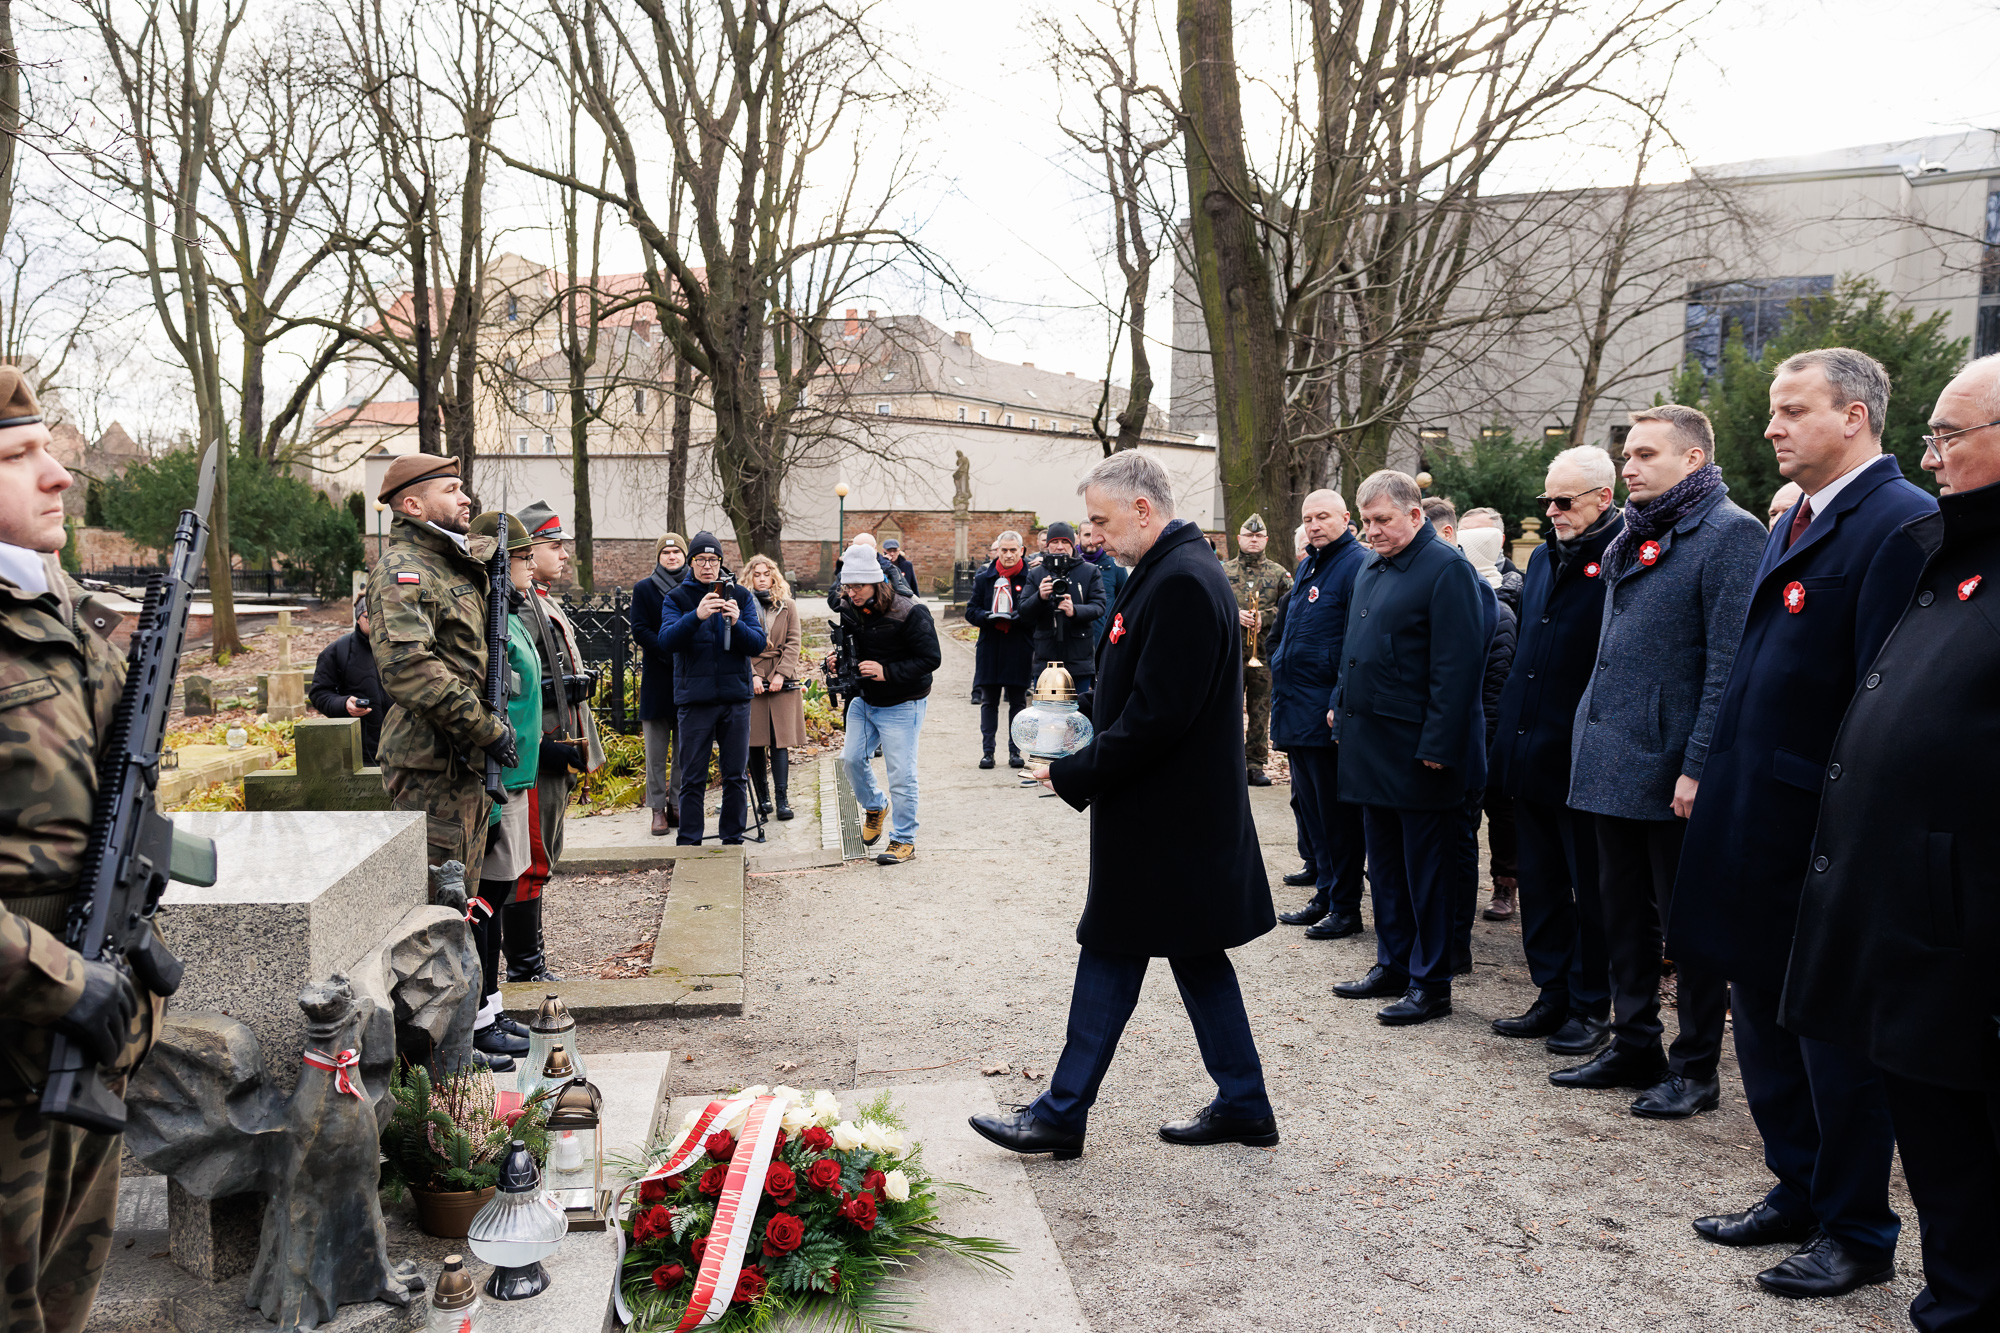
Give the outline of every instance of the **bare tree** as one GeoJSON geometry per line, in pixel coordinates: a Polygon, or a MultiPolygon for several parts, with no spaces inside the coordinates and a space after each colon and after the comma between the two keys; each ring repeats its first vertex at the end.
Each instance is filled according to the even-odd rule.
{"type": "Polygon", "coordinates": [[[1079,15],[1049,12],[1035,22],[1048,49],[1059,92],[1087,90],[1086,108],[1077,114],[1066,104],[1058,113],[1058,127],[1091,168],[1111,217],[1112,253],[1122,281],[1114,311],[1119,330],[1108,352],[1107,372],[1092,426],[1105,454],[1137,445],[1145,429],[1155,384],[1146,329],[1154,266],[1175,209],[1173,177],[1164,160],[1178,138],[1172,95],[1145,74],[1144,29],[1150,6],[1143,0],[1104,0],[1111,33],[1103,36],[1079,15]],[[1123,405],[1112,414],[1111,376],[1121,343],[1128,349],[1128,389],[1123,405]]]}

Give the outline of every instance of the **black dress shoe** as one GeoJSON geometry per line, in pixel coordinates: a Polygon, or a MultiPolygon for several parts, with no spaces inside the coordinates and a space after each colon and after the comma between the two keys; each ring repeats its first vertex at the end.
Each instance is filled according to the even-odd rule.
{"type": "Polygon", "coordinates": [[[1304,937],[1311,940],[1331,940],[1359,934],[1364,929],[1358,915],[1329,910],[1325,916],[1306,929],[1304,937]]]}
{"type": "Polygon", "coordinates": [[[1695,1231],[1706,1239],[1718,1244],[1735,1247],[1785,1243],[1799,1244],[1807,1241],[1816,1228],[1812,1219],[1796,1220],[1787,1217],[1765,1201],[1761,1200],[1743,1212],[1705,1216],[1693,1220],[1692,1225],[1695,1231]]]}
{"type": "Polygon", "coordinates": [[[1011,754],[1008,762],[1010,769],[1022,769],[1025,765],[1025,761],[1022,756],[1015,754],[1011,754]]]}
{"type": "Polygon", "coordinates": [[[1832,1237],[1821,1234],[1792,1256],[1755,1276],[1759,1285],[1774,1294],[1792,1298],[1837,1297],[1853,1291],[1861,1286],[1890,1282],[1894,1276],[1893,1259],[1862,1259],[1846,1249],[1832,1237]]]}
{"type": "Polygon", "coordinates": [[[1071,1160],[1080,1156],[1084,1140],[1084,1135],[1059,1130],[1034,1116],[1025,1106],[1012,1114],[982,1114],[969,1117],[970,1126],[983,1137],[999,1146],[1020,1153],[1049,1153],[1057,1160],[1071,1160]]]}
{"type": "Polygon", "coordinates": [[[1527,1011],[1517,1016],[1494,1019],[1490,1024],[1492,1031],[1501,1036],[1513,1038],[1538,1038],[1547,1037],[1561,1029],[1568,1017],[1567,1000],[1553,1000],[1544,994],[1538,998],[1527,1011]]]}
{"type": "Polygon", "coordinates": [[[1597,1089],[1622,1087],[1648,1089],[1658,1083],[1667,1070],[1664,1053],[1656,1046],[1638,1050],[1614,1045],[1584,1064],[1551,1072],[1547,1078],[1556,1086],[1597,1089]]]}
{"type": "Polygon", "coordinates": [[[1181,1145],[1198,1146],[1229,1142],[1266,1147],[1275,1145],[1281,1140],[1273,1116],[1248,1119],[1224,1116],[1211,1103],[1192,1117],[1163,1124],[1158,1131],[1163,1140],[1181,1145]]]}
{"type": "Polygon", "coordinates": [[[476,1030],[473,1037],[473,1048],[489,1055],[503,1055],[508,1056],[525,1055],[529,1048],[529,1040],[500,1030],[497,1026],[490,1025],[476,1030]]]}
{"type": "Polygon", "coordinates": [[[473,1065],[493,1073],[505,1073],[514,1072],[516,1068],[514,1060],[508,1055],[492,1055],[474,1048],[471,1053],[473,1065]]]}
{"type": "Polygon", "coordinates": [[[1684,1119],[1715,1108],[1719,1103],[1719,1083],[1715,1080],[1692,1080],[1678,1074],[1670,1074],[1646,1091],[1630,1105],[1633,1116],[1651,1119],[1684,1119]]]}
{"type": "Polygon", "coordinates": [[[529,1029],[519,1022],[504,1015],[495,1018],[492,1027],[513,1036],[525,1039],[529,1038],[530,1034],[529,1029]]]}
{"type": "Polygon", "coordinates": [[[1261,768],[1251,768],[1247,770],[1246,777],[1248,785],[1254,787],[1268,787],[1272,785],[1272,781],[1261,768]]]}
{"type": "Polygon", "coordinates": [[[1401,999],[1379,1011],[1376,1016],[1379,1022],[1386,1026],[1403,1026],[1419,1024],[1449,1015],[1452,1011],[1449,986],[1441,986],[1427,988],[1413,985],[1401,999]]]}
{"type": "Polygon", "coordinates": [[[1313,898],[1301,908],[1294,911],[1279,914],[1278,921],[1288,925],[1309,925],[1316,924],[1327,914],[1329,905],[1327,898],[1322,895],[1313,898]]]}
{"type": "Polygon", "coordinates": [[[1359,999],[1401,996],[1407,992],[1410,984],[1407,975],[1400,972],[1395,972],[1378,963],[1363,979],[1338,983],[1332,988],[1335,994],[1343,998],[1359,999]]]}
{"type": "Polygon", "coordinates": [[[1286,886],[1295,887],[1305,887],[1312,886],[1316,883],[1317,873],[1313,868],[1302,868],[1301,870],[1287,874],[1282,877],[1282,881],[1286,886]]]}
{"type": "Polygon", "coordinates": [[[984,770],[991,770],[996,767],[995,760],[993,756],[989,754],[984,756],[979,760],[978,765],[979,769],[984,770]]]}
{"type": "Polygon", "coordinates": [[[1611,1039],[1608,1022],[1585,1015],[1572,1014],[1544,1044],[1552,1054],[1587,1056],[1597,1051],[1611,1039]]]}

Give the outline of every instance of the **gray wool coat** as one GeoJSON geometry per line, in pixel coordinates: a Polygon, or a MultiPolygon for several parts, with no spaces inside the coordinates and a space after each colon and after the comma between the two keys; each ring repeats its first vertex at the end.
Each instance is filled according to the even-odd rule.
{"type": "Polygon", "coordinates": [[[1743,631],[1754,580],[1768,535],[1763,524],[1727,499],[1727,486],[1719,486],[1709,501],[1658,538],[1659,554],[1649,566],[1635,556],[1605,600],[1596,667],[1577,708],[1572,743],[1572,773],[1568,804],[1579,811],[1638,820],[1670,820],[1675,782],[1684,775],[1700,780],[1716,716],[1743,631]]]}

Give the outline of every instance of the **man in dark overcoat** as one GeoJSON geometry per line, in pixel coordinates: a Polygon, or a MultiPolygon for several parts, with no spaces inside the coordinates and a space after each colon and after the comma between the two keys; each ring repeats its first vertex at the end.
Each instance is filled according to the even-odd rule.
{"type": "Polygon", "coordinates": [[[1334,987],[1343,998],[1401,996],[1377,1013],[1384,1025],[1411,1025],[1449,1014],[1455,855],[1469,795],[1486,787],[1485,724],[1482,689],[1494,617],[1491,592],[1456,548],[1442,540],[1424,516],[1421,493],[1410,475],[1385,469],[1362,481],[1355,498],[1372,549],[1352,587],[1342,662],[1329,720],[1340,748],[1339,798],[1362,807],[1379,961],[1365,978],[1334,987]]]}
{"type": "Polygon", "coordinates": [[[1235,972],[1225,952],[1271,931],[1276,922],[1249,802],[1244,755],[1242,661],[1236,601],[1198,526],[1176,518],[1166,469],[1147,455],[1128,449],[1098,463],[1081,487],[1090,520],[1105,535],[1107,548],[1133,571],[1113,611],[1097,682],[1094,740],[1077,753],[1031,771],[1072,807],[1091,810],[1090,880],[1076,939],[1081,946],[1064,1049],[1044,1093],[1018,1114],[974,1116],[970,1124],[987,1139],[1014,1151],[1074,1157],[1081,1151],[1088,1115],[1153,957],[1167,957],[1218,1096],[1192,1117],[1161,1126],[1160,1137],[1174,1143],[1273,1145],[1279,1137],[1235,972]],[[1162,811],[1186,807],[1203,812],[1199,837],[1163,840],[1156,836],[1162,811]]]}
{"type": "Polygon", "coordinates": [[[1551,528],[1527,564],[1522,591],[1520,636],[1512,669],[1502,693],[1491,763],[1496,783],[1514,800],[1518,841],[1519,903],[1523,949],[1538,996],[1526,1012],[1493,1020],[1498,1035],[1525,1039],[1544,1038],[1551,1053],[1590,1056],[1609,1039],[1610,989],[1601,912],[1594,816],[1568,806],[1575,711],[1595,668],[1605,597],[1603,551],[1623,527],[1623,511],[1613,500],[1616,472],[1608,453],[1594,445],[1560,453],[1549,465],[1541,503],[1551,528]]]}
{"type": "Polygon", "coordinates": [[[993,769],[1001,700],[1004,696],[1007,706],[1009,767],[1019,768],[1025,765],[1010,731],[1015,714],[1025,708],[1033,658],[1032,629],[1019,616],[1030,580],[1023,556],[1023,542],[1019,533],[1008,529],[995,540],[995,557],[976,574],[964,617],[979,631],[975,659],[974,689],[980,696],[982,751],[980,769],[993,769]]]}
{"type": "Polygon", "coordinates": [[[1302,908],[1278,917],[1287,924],[1306,924],[1306,938],[1317,940],[1340,938],[1361,932],[1364,844],[1361,808],[1339,799],[1337,750],[1327,716],[1343,650],[1350,593],[1367,553],[1348,528],[1348,507],[1337,491],[1319,490],[1308,495],[1301,506],[1309,550],[1297,567],[1294,585],[1284,605],[1283,625],[1269,659],[1272,677],[1271,742],[1288,756],[1308,865],[1316,872],[1314,897],[1302,908]]]}
{"type": "Polygon", "coordinates": [[[1833,1296],[1892,1277],[1899,1220],[1887,1200],[1894,1134],[1879,1071],[1845,1045],[1797,1037],[1778,1025],[1779,1000],[1830,752],[1849,702],[1913,591],[1927,553],[1903,527],[1937,508],[1934,499],[1905,479],[1879,439],[1891,386],[1885,369],[1865,352],[1834,348],[1801,353],[1781,364],[1770,388],[1770,438],[1782,473],[1805,492],[1769,535],[1684,843],[1666,944],[1675,961],[1730,980],[1730,1011],[1744,1088],[1776,1185],[1748,1210],[1697,1219],[1694,1228],[1710,1240],[1729,1245],[1801,1244],[1796,1254],[1757,1276],[1760,1285],[1782,1296],[1833,1296]]]}
{"type": "Polygon", "coordinates": [[[2000,967],[1999,836],[1985,760],[2000,744],[2000,496],[2000,356],[1977,359],[1946,387],[1934,408],[1923,466],[1940,474],[1940,513],[1915,519],[1903,531],[1932,553],[1883,648],[1866,666],[1826,762],[1817,829],[1807,866],[1778,1020],[1799,1038],[1847,1045],[1881,1071],[1905,1176],[1919,1216],[1926,1286],[1909,1306],[1912,1325],[1926,1333],[2000,1329],[2000,967]]]}
{"type": "Polygon", "coordinates": [[[1628,490],[1624,529],[1606,546],[1601,575],[1609,584],[1593,677],[1578,705],[1574,726],[1569,805],[1595,816],[1602,907],[1611,978],[1614,1042],[1589,1062],[1548,1075],[1556,1086],[1643,1089],[1630,1110],[1642,1118],[1681,1119],[1718,1104],[1717,1070],[1728,999],[1724,977],[1675,960],[1680,1030],[1669,1053],[1663,1052],[1659,997],[1663,941],[1682,844],[1766,536],[1764,525],[1729,501],[1720,470],[1712,462],[1714,438],[1708,418],[1694,408],[1669,404],[1632,413],[1623,471],[1628,490]]]}

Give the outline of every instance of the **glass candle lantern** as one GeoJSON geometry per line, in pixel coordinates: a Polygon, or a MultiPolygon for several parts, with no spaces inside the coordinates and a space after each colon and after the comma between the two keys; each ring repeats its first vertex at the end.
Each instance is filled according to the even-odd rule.
{"type": "Polygon", "coordinates": [[[1089,744],[1094,733],[1090,720],[1081,713],[1076,702],[1073,679],[1068,671],[1060,665],[1051,663],[1036,681],[1029,706],[1013,716],[1010,725],[1010,735],[1016,748],[1031,758],[1045,762],[1075,754],[1089,744]]]}
{"type": "Polygon", "coordinates": [[[465,1269],[462,1255],[448,1255],[433,1290],[426,1327],[427,1333],[483,1333],[482,1310],[478,1289],[465,1269]]]}
{"type": "Polygon", "coordinates": [[[542,1175],[523,1140],[511,1140],[498,1177],[496,1192],[469,1224],[467,1238],[473,1253],[495,1267],[483,1290],[496,1300],[517,1300],[536,1296],[548,1287],[549,1278],[540,1261],[556,1252],[569,1228],[564,1210],[543,1186],[542,1175]]]}
{"type": "Polygon", "coordinates": [[[529,1027],[529,1049],[525,1059],[520,1061],[516,1089],[525,1101],[550,1082],[544,1072],[552,1049],[560,1045],[567,1051],[570,1069],[558,1082],[566,1082],[569,1077],[586,1076],[588,1072],[582,1055],[576,1044],[576,1023],[557,994],[549,992],[529,1027]]]}
{"type": "Polygon", "coordinates": [[[604,1230],[610,1213],[603,1183],[602,1094],[583,1077],[571,1078],[556,1097],[546,1125],[551,1145],[546,1176],[547,1187],[564,1209],[571,1230],[604,1230]]]}

